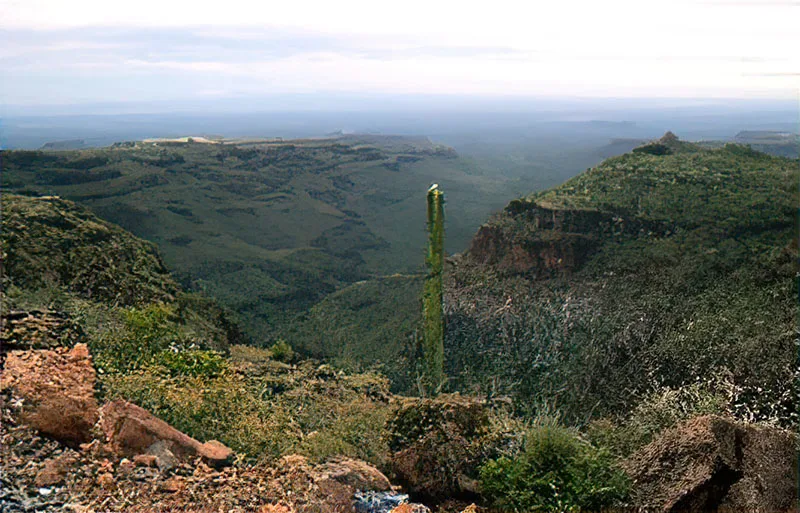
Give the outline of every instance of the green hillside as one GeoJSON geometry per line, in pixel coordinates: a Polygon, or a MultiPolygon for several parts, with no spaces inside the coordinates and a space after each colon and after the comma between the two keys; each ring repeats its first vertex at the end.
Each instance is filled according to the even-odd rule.
{"type": "Polygon", "coordinates": [[[423,283],[423,275],[394,275],[355,283],[329,295],[325,299],[294,319],[282,334],[292,346],[316,357],[332,360],[341,366],[358,369],[366,368],[379,371],[390,379],[395,390],[414,391],[416,344],[416,335],[421,313],[420,295],[423,283]]]}
{"type": "Polygon", "coordinates": [[[34,198],[4,194],[2,200],[2,236],[3,274],[8,286],[27,289],[56,288],[60,287],[88,299],[126,306],[156,301],[174,300],[179,288],[165,267],[154,245],[132,236],[119,227],[102,220],[71,202],[54,197],[34,198]]]}
{"type": "MultiPolygon", "coordinates": [[[[610,159],[555,188],[513,201],[474,234],[467,254],[449,260],[446,285],[447,367],[451,389],[511,398],[523,412],[554,404],[573,421],[631,412],[655,396],[699,387],[713,398],[723,397],[740,416],[791,424],[796,403],[793,395],[797,246],[794,234],[800,172],[797,160],[765,155],[740,144],[714,148],[683,142],[671,135],[610,159]]],[[[6,152],[4,187],[34,193],[54,192],[80,198],[94,210],[135,227],[163,246],[167,263],[176,262],[183,282],[198,286],[237,312],[252,334],[283,338],[303,352],[353,368],[379,368],[393,380],[394,390],[413,390],[420,279],[412,276],[375,277],[389,268],[418,269],[422,259],[413,239],[425,237],[417,186],[431,170],[454,178],[448,193],[448,241],[459,240],[458,223],[484,207],[464,199],[486,184],[466,173],[451,152],[420,139],[375,138],[245,144],[136,144],[83,152],[6,152]],[[376,180],[393,186],[379,189],[376,180]]]]}
{"type": "MultiPolygon", "coordinates": [[[[629,412],[648,396],[693,385],[711,393],[735,397],[739,414],[791,421],[796,288],[793,269],[797,253],[794,230],[800,171],[798,161],[766,155],[735,144],[711,150],[669,137],[607,161],[555,188],[514,201],[477,232],[466,255],[451,259],[446,286],[447,337],[446,356],[451,389],[511,397],[523,411],[554,404],[574,420],[629,412]]],[[[419,289],[367,282],[343,291],[316,305],[309,316],[298,316],[286,338],[296,345],[315,344],[315,354],[366,364],[377,359],[387,365],[397,389],[403,390],[415,370],[404,360],[420,314],[419,289]],[[384,355],[397,355],[390,360],[373,355],[377,346],[384,355]]]]}
{"type": "Polygon", "coordinates": [[[377,275],[417,271],[421,267],[424,242],[424,196],[427,186],[435,180],[449,192],[448,244],[452,251],[462,250],[488,213],[501,207],[510,193],[488,177],[473,173],[472,165],[460,159],[451,149],[435,145],[423,137],[346,136],[336,139],[212,143],[176,142],[123,143],[100,149],[54,152],[0,151],[4,167],[3,190],[29,195],[57,195],[83,204],[102,217],[159,246],[166,263],[184,286],[204,291],[235,312],[249,336],[264,342],[295,316],[342,286],[377,275]]]}
{"type": "Polygon", "coordinates": [[[230,313],[208,297],[185,292],[172,278],[155,246],[96,216],[89,210],[70,201],[52,197],[27,197],[5,193],[2,198],[2,230],[0,234],[0,250],[2,254],[0,305],[4,318],[3,331],[4,342],[25,341],[27,330],[16,333],[5,321],[12,311],[32,312],[33,317],[56,317],[56,324],[81,325],[71,343],[87,341],[101,359],[149,358],[151,351],[182,347],[206,348],[226,352],[231,343],[241,342],[243,336],[230,320],[230,313]],[[149,329],[158,321],[170,327],[157,333],[149,329]]]}
{"type": "Polygon", "coordinates": [[[554,404],[574,420],[627,413],[648,397],[693,386],[726,402],[735,415],[784,423],[796,423],[796,400],[792,386],[796,369],[796,213],[800,167],[797,160],[769,156],[735,144],[709,151],[669,136],[616,157],[557,187],[510,203],[506,210],[479,230],[467,255],[449,276],[447,353],[452,386],[512,396],[522,409],[554,404]]]}

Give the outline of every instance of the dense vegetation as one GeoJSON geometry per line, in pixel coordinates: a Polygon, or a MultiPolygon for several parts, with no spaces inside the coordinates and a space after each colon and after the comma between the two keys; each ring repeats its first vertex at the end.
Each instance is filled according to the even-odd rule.
{"type": "Polygon", "coordinates": [[[451,191],[453,215],[447,229],[452,251],[464,248],[474,230],[493,209],[500,208],[511,192],[495,185],[489,177],[477,175],[473,165],[458,158],[451,149],[433,144],[425,138],[364,136],[333,139],[214,144],[198,143],[121,143],[111,147],[76,151],[0,151],[3,163],[2,190],[29,195],[58,195],[91,208],[96,214],[159,246],[166,262],[184,288],[204,291],[232,310],[246,333],[257,343],[270,344],[297,314],[343,286],[378,275],[422,270],[425,217],[419,206],[424,200],[425,188],[435,179],[451,191]]]}
{"type": "MultiPolygon", "coordinates": [[[[784,424],[795,423],[793,389],[795,280],[793,271],[797,250],[792,231],[797,201],[798,161],[765,155],[735,144],[711,150],[670,138],[657,142],[670,152],[657,156],[646,150],[613,158],[557,188],[511,202],[505,213],[492,219],[486,228],[498,250],[493,264],[473,254],[453,259],[448,270],[446,363],[450,389],[513,397],[520,410],[534,412],[542,403],[555,404],[580,424],[604,416],[620,419],[633,411],[650,412],[662,421],[634,420],[646,434],[699,412],[727,412],[749,419],[767,419],[784,424]],[[546,254],[564,251],[562,265],[548,270],[546,254]],[[515,257],[524,264],[519,270],[505,265],[515,257]],[[566,224],[558,228],[542,221],[546,217],[566,224]]],[[[323,319],[353,319],[346,324],[355,339],[372,340],[379,331],[381,352],[399,356],[392,360],[404,366],[410,345],[407,329],[392,337],[383,330],[392,323],[369,316],[359,324],[359,312],[394,312],[409,325],[419,310],[418,304],[398,299],[404,289],[382,287],[379,295],[374,285],[364,283],[357,300],[319,303],[314,310],[315,338],[325,339],[323,319]]],[[[306,319],[299,318],[296,326],[307,334],[306,319]]],[[[392,378],[403,376],[405,366],[392,371],[392,378]]],[[[395,382],[407,391],[408,378],[395,382]]],[[[631,439],[646,440],[646,435],[630,434],[631,439]]],[[[359,361],[358,353],[351,353],[350,361],[359,361]]]]}
{"type": "Polygon", "coordinates": [[[453,386],[513,397],[522,410],[535,410],[545,404],[555,405],[573,422],[584,423],[604,416],[619,420],[661,408],[665,418],[641,429],[657,430],[696,411],[728,412],[742,418],[796,426],[796,351],[795,211],[798,200],[798,162],[759,153],[735,144],[711,151],[668,137],[656,143],[660,151],[639,151],[611,159],[559,187],[510,204],[505,213],[493,219],[479,234],[483,241],[451,273],[448,291],[448,374],[455,377],[453,386]],[[596,224],[580,222],[586,219],[601,220],[596,224]]]}
{"type": "Polygon", "coordinates": [[[132,305],[144,302],[173,300],[179,288],[163,264],[153,244],[132,237],[119,227],[91,215],[73,203],[54,198],[29,198],[4,194],[2,205],[3,232],[2,247],[4,271],[15,278],[13,285],[30,289],[53,288],[62,287],[71,292],[99,301],[122,305],[132,305]]]}
{"type": "Polygon", "coordinates": [[[331,294],[306,312],[296,317],[281,335],[294,347],[303,349],[305,353],[317,358],[324,358],[343,368],[354,370],[363,369],[378,371],[389,378],[394,390],[417,390],[415,378],[419,341],[418,331],[421,312],[420,296],[423,286],[423,275],[395,275],[355,283],[331,294]]]}
{"type": "Polygon", "coordinates": [[[558,183],[606,155],[629,150],[634,140],[596,152],[607,136],[598,133],[591,139],[537,135],[515,138],[511,132],[501,136],[508,144],[490,146],[457,137],[453,139],[470,157],[457,157],[447,148],[431,144],[426,138],[359,135],[322,140],[266,141],[233,141],[222,144],[163,142],[115,144],[111,147],[76,151],[0,151],[3,164],[2,190],[30,195],[57,194],[91,208],[95,213],[158,245],[168,266],[185,289],[203,291],[228,308],[252,343],[268,347],[281,337],[303,354],[331,359],[353,368],[381,368],[391,379],[394,390],[411,390],[414,372],[409,372],[408,358],[416,351],[420,293],[408,280],[380,275],[422,272],[424,256],[424,188],[434,180],[448,189],[447,251],[463,251],[475,230],[493,210],[500,209],[513,195],[558,183]]]}
{"type": "Polygon", "coordinates": [[[522,450],[513,457],[504,456],[488,461],[481,469],[482,493],[500,509],[506,511],[601,511],[625,500],[630,485],[625,474],[614,466],[614,458],[605,448],[598,448],[583,440],[577,431],[563,426],[555,419],[541,416],[525,434],[522,450]]]}
{"type": "MultiPolygon", "coordinates": [[[[479,231],[470,253],[451,259],[446,275],[446,363],[450,389],[512,398],[520,411],[533,413],[545,403],[560,408],[572,422],[585,423],[605,417],[642,428],[617,444],[629,448],[648,439],[648,435],[695,413],[727,412],[743,418],[768,420],[786,425],[797,422],[793,394],[796,286],[794,268],[797,251],[793,230],[798,194],[798,161],[766,155],[736,144],[709,150],[669,136],[636,152],[613,158],[554,189],[515,201],[479,231]],[[668,148],[652,154],[652,146],[668,148]]],[[[409,390],[407,355],[413,354],[413,323],[420,303],[402,300],[408,282],[364,283],[314,307],[312,318],[296,318],[297,335],[313,333],[312,340],[331,340],[326,354],[336,356],[339,347],[354,347],[359,339],[395,358],[383,359],[398,390],[409,390]],[[396,312],[392,322],[373,312],[396,312]]],[[[348,351],[349,362],[368,362],[356,352],[348,351]]],[[[293,342],[303,337],[287,336],[293,342]]]]}
{"type": "MultiPolygon", "coordinates": [[[[617,469],[618,462],[669,426],[698,414],[721,413],[742,419],[797,427],[797,409],[795,219],[800,171],[797,161],[769,156],[735,144],[709,150],[668,136],[610,160],[556,188],[516,200],[479,230],[468,253],[449,259],[445,271],[445,363],[449,389],[486,397],[494,408],[472,435],[433,425],[419,405],[406,409],[409,426],[400,430],[389,387],[415,392],[423,275],[400,275],[353,282],[277,329],[269,350],[246,346],[229,310],[202,294],[185,292],[170,276],[155,247],[65,199],[3,194],[2,309],[56,309],[77,323],[91,349],[104,398],[128,398],[199,439],[220,439],[245,457],[270,459],[296,452],[320,461],[335,455],[359,457],[388,470],[397,439],[415,451],[458,491],[459,477],[479,478],[482,497],[502,511],[593,510],[625,502],[629,484],[617,469]],[[337,366],[299,359],[292,346],[328,359],[337,366]]],[[[30,166],[51,166],[42,181],[74,169],[84,174],[66,187],[82,190],[115,161],[115,148],[106,155],[61,155],[13,153],[8,185],[32,172],[30,166]]],[[[188,158],[148,147],[168,166],[191,163],[192,152],[227,151],[224,147],[190,144],[177,146],[188,158]]],[[[306,265],[301,255],[337,256],[327,248],[311,247],[304,251],[284,251],[287,265],[306,265]]],[[[226,285],[232,294],[247,294],[260,283],[247,273],[226,285]]],[[[157,215],[195,219],[194,207],[173,203],[157,215]]],[[[138,169],[98,181],[130,179],[138,169]]],[[[456,399],[446,405],[477,404],[473,399],[456,399]]],[[[275,150],[253,148],[257,159],[275,150]]],[[[329,244],[345,244],[338,231],[329,244]]],[[[111,212],[112,201],[94,206],[111,212]]],[[[220,188],[238,183],[219,179],[220,188]]]]}

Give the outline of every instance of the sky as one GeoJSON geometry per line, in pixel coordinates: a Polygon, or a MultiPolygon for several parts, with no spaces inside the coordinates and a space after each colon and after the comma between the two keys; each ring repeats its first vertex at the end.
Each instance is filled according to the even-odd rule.
{"type": "Polygon", "coordinates": [[[478,97],[747,98],[792,99],[800,92],[800,0],[626,0],[492,1],[406,0],[391,2],[372,0],[259,0],[136,0],[130,3],[107,0],[0,0],[0,105],[64,105],[103,102],[167,102],[175,100],[211,100],[287,94],[327,94],[458,95],[478,97]]]}

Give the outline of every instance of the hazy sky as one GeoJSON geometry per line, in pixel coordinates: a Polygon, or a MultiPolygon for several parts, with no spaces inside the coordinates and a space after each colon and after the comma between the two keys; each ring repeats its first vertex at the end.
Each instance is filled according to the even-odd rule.
{"type": "Polygon", "coordinates": [[[332,92],[544,96],[797,98],[800,85],[800,1],[782,0],[671,0],[449,1],[427,0],[214,1],[154,0],[0,0],[0,102],[9,105],[28,105],[237,97],[289,93],[328,93],[332,92]]]}

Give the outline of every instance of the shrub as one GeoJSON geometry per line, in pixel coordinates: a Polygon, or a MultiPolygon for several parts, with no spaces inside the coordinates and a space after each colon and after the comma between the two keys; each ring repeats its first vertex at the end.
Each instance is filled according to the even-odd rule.
{"type": "Polygon", "coordinates": [[[495,443],[489,436],[490,420],[489,411],[485,404],[472,398],[445,394],[432,399],[403,398],[399,400],[386,425],[385,436],[393,455],[390,462],[392,471],[410,492],[427,499],[439,500],[457,496],[474,491],[479,466],[490,443],[495,443]]]}
{"type": "Polygon", "coordinates": [[[552,418],[538,419],[526,435],[523,450],[514,457],[503,456],[485,463],[480,472],[482,493],[499,509],[507,511],[597,511],[623,501],[627,496],[629,484],[624,473],[614,467],[614,459],[606,449],[597,448],[581,438],[577,432],[561,425],[552,418]]]}
{"type": "Polygon", "coordinates": [[[672,150],[667,146],[663,144],[659,143],[650,143],[633,149],[633,153],[644,153],[658,156],[671,154],[672,150]]]}
{"type": "Polygon", "coordinates": [[[294,358],[295,354],[293,349],[289,343],[282,339],[281,338],[270,347],[270,352],[273,359],[284,362],[290,362],[294,358]]]}
{"type": "Polygon", "coordinates": [[[132,308],[122,311],[122,324],[100,334],[91,344],[92,351],[95,356],[95,363],[102,372],[120,372],[138,369],[149,363],[154,355],[175,346],[180,345],[183,339],[175,318],[174,308],[164,304],[152,304],[142,308],[132,308]]]}
{"type": "Polygon", "coordinates": [[[737,388],[730,380],[730,376],[721,375],[708,381],[701,381],[675,388],[660,387],[643,398],[619,425],[608,419],[603,419],[592,422],[587,429],[591,441],[610,449],[618,456],[626,457],[650,442],[661,432],[695,416],[714,414],[719,415],[732,415],[734,411],[737,388]]]}
{"type": "Polygon", "coordinates": [[[239,344],[235,344],[230,347],[230,357],[233,362],[242,362],[254,364],[263,364],[269,361],[271,357],[271,352],[268,350],[263,348],[239,344]]]}
{"type": "Polygon", "coordinates": [[[228,367],[227,360],[217,352],[201,350],[189,350],[181,351],[168,350],[157,353],[153,359],[154,366],[163,373],[171,377],[183,376],[204,377],[211,378],[216,377],[223,373],[228,367]]]}

